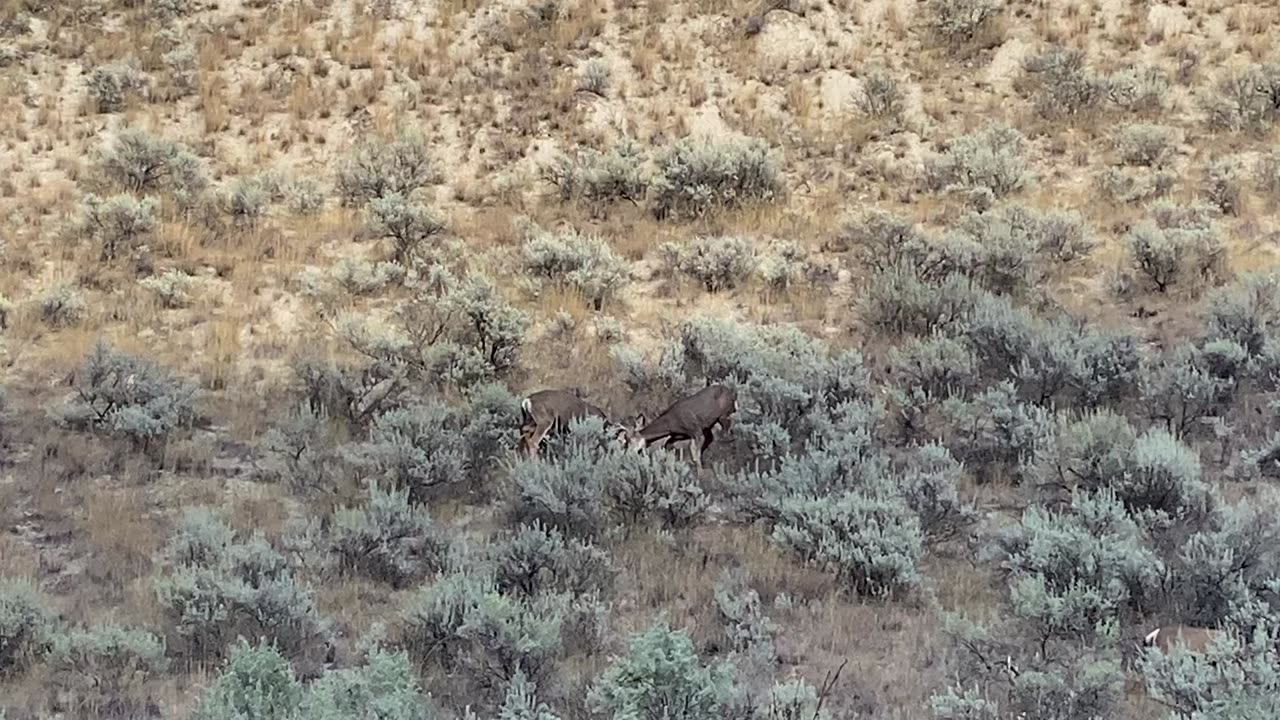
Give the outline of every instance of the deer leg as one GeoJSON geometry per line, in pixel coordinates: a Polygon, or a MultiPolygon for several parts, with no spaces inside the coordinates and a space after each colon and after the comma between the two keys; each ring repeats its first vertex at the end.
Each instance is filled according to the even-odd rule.
{"type": "Polygon", "coordinates": [[[534,430],[530,439],[530,457],[537,456],[537,451],[541,443],[551,428],[552,423],[539,424],[534,430]]]}
{"type": "Polygon", "coordinates": [[[699,452],[705,452],[707,448],[711,445],[714,440],[714,437],[711,426],[703,430],[703,437],[701,447],[699,452]]]}

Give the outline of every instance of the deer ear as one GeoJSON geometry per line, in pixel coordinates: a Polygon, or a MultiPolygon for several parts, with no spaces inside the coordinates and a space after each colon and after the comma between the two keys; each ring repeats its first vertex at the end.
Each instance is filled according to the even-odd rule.
{"type": "Polygon", "coordinates": [[[647,419],[644,413],[639,413],[636,417],[634,421],[635,429],[639,430],[644,427],[647,423],[647,419]]]}

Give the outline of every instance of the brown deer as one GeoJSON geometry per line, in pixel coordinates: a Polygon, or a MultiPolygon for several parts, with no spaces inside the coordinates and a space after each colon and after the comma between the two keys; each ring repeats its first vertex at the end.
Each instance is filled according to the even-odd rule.
{"type": "Polygon", "coordinates": [[[1163,653],[1169,653],[1175,646],[1182,645],[1189,651],[1203,653],[1212,646],[1221,631],[1212,629],[1180,625],[1164,625],[1153,630],[1144,637],[1144,645],[1158,647],[1163,653]]]}
{"type": "Polygon", "coordinates": [[[635,430],[628,433],[626,438],[631,448],[638,450],[660,443],[664,445],[689,440],[695,463],[701,468],[701,455],[714,440],[712,429],[718,423],[726,433],[731,429],[732,416],[738,409],[735,390],[725,385],[712,384],[694,394],[677,401],[651,422],[645,424],[644,414],[638,417],[635,430]],[[694,442],[695,438],[701,438],[701,443],[694,442]]]}
{"type": "Polygon", "coordinates": [[[542,441],[551,430],[566,428],[572,421],[591,416],[600,417],[607,427],[614,426],[618,435],[625,437],[629,434],[625,427],[611,420],[605,411],[565,390],[552,389],[535,392],[529,395],[521,402],[522,416],[520,448],[527,457],[535,457],[542,441]]]}

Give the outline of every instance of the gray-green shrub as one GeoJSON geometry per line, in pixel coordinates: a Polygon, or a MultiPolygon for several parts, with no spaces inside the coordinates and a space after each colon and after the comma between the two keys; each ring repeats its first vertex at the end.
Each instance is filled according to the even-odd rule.
{"type": "Polygon", "coordinates": [[[647,158],[641,146],[632,140],[624,140],[603,153],[589,148],[579,149],[573,155],[561,154],[550,164],[542,169],[542,177],[555,186],[560,200],[564,202],[582,202],[599,218],[614,203],[625,200],[638,206],[645,200],[649,180],[643,169],[647,158]]]}
{"type": "Polygon", "coordinates": [[[623,258],[617,255],[606,241],[597,235],[571,230],[563,233],[542,233],[527,240],[522,249],[526,271],[541,280],[564,284],[582,293],[595,310],[600,310],[620,292],[629,281],[629,266],[623,258]]]}
{"type": "Polygon", "coordinates": [[[734,667],[725,663],[705,665],[700,661],[689,637],[683,630],[673,630],[662,620],[632,636],[625,654],[613,661],[590,691],[588,701],[592,708],[613,720],[660,717],[669,720],[713,720],[720,718],[733,690],[734,667]]]}
{"type": "Polygon", "coordinates": [[[29,581],[9,578],[3,578],[0,582],[0,675],[7,675],[21,671],[38,661],[52,648],[60,619],[50,599],[29,581]]]}
{"type": "Polygon", "coordinates": [[[144,73],[133,63],[110,63],[94,68],[87,80],[88,94],[97,113],[113,113],[121,111],[130,98],[143,93],[148,88],[148,82],[144,73]]]}
{"type": "Polygon", "coordinates": [[[932,31],[948,43],[954,46],[970,42],[990,31],[1002,12],[1000,4],[994,0],[929,0],[928,9],[930,14],[929,25],[932,31]]]}
{"type": "Polygon", "coordinates": [[[1030,80],[1034,93],[1034,102],[1037,112],[1043,117],[1054,120],[1084,117],[1100,109],[1107,96],[1108,84],[1104,78],[1099,77],[1088,68],[1083,50],[1055,45],[1041,53],[1027,58],[1023,63],[1023,68],[1030,80]]]}
{"type": "Polygon", "coordinates": [[[1150,167],[1163,167],[1168,163],[1181,139],[1178,129],[1163,125],[1144,123],[1134,123],[1120,127],[1111,140],[1123,164],[1150,167]]]}
{"type": "Polygon", "coordinates": [[[719,236],[715,237],[700,237],[683,245],[669,244],[663,248],[667,263],[673,271],[687,276],[697,281],[709,292],[716,292],[735,288],[744,282],[755,272],[758,262],[753,239],[739,236],[719,236]]]}
{"type": "Polygon", "coordinates": [[[1280,64],[1254,64],[1242,69],[1228,71],[1218,78],[1212,91],[1208,91],[1201,99],[1211,128],[1223,130],[1261,132],[1275,124],[1280,118],[1280,64]]]}
{"type": "Polygon", "coordinates": [[[657,157],[657,172],[651,181],[650,206],[656,217],[677,219],[702,217],[716,210],[733,208],[752,203],[770,201],[784,192],[783,176],[777,162],[770,155],[768,145],[760,138],[742,137],[720,140],[689,136],[677,141],[657,157]]]}
{"type": "Polygon", "coordinates": [[[1202,206],[1179,207],[1166,203],[1158,203],[1152,208],[1151,218],[1140,221],[1128,234],[1128,243],[1136,269],[1161,293],[1173,286],[1195,278],[1211,280],[1220,275],[1225,255],[1225,249],[1211,218],[1202,206]]]}
{"type": "Polygon", "coordinates": [[[1019,131],[1002,122],[996,122],[983,130],[957,137],[950,141],[946,150],[929,158],[926,162],[927,183],[931,189],[938,190],[954,187],[965,189],[986,188],[998,199],[1022,188],[1030,178],[1025,155],[1028,141],[1019,131]]]}
{"type": "Polygon", "coordinates": [[[161,443],[185,426],[189,427],[196,417],[194,402],[197,388],[189,379],[173,373],[151,361],[113,350],[99,341],[75,375],[75,393],[55,412],[59,422],[71,427],[126,438],[145,450],[157,442],[161,443]]]}
{"type": "Polygon", "coordinates": [[[139,127],[119,131],[111,144],[100,151],[99,162],[106,177],[132,192],[145,192],[163,190],[193,198],[209,184],[202,161],[184,145],[167,138],[154,136],[139,127]]]}
{"type": "Polygon", "coordinates": [[[129,195],[117,195],[105,198],[90,193],[83,198],[81,206],[81,228],[85,234],[100,244],[100,260],[112,261],[123,251],[131,251],[141,239],[150,233],[156,226],[156,203],[150,198],[137,199],[129,195]]]}
{"type": "Polygon", "coordinates": [[[565,592],[577,595],[592,593],[606,593],[612,588],[614,569],[608,553],[586,540],[566,535],[561,530],[535,522],[529,525],[524,525],[497,542],[489,550],[496,586],[500,592],[530,597],[546,592],[565,592]]]}
{"type": "Polygon", "coordinates": [[[363,206],[375,199],[394,194],[409,197],[416,191],[436,181],[438,177],[425,138],[415,130],[403,130],[390,139],[373,137],[360,140],[340,162],[335,177],[336,190],[344,206],[363,206]]]}
{"type": "Polygon", "coordinates": [[[384,194],[368,199],[367,207],[373,229],[380,236],[390,239],[394,247],[393,262],[406,263],[417,257],[427,242],[445,231],[445,225],[427,206],[395,191],[389,191],[384,194]]]}
{"type": "Polygon", "coordinates": [[[409,488],[384,490],[371,481],[364,507],[342,507],[334,512],[327,531],[326,545],[344,571],[367,576],[400,589],[444,567],[449,546],[447,539],[435,528],[425,506],[410,503],[409,488]]]}
{"type": "Polygon", "coordinates": [[[127,712],[141,705],[140,691],[144,682],[165,672],[170,667],[162,640],[147,630],[114,624],[106,624],[74,629],[58,635],[55,639],[50,654],[50,664],[59,687],[71,693],[80,709],[90,712],[127,712]]]}
{"type": "Polygon", "coordinates": [[[317,656],[322,656],[332,636],[329,622],[319,614],[311,588],[299,582],[290,571],[285,557],[258,533],[240,541],[224,521],[204,508],[193,508],[183,516],[162,553],[165,570],[154,579],[155,595],[172,625],[172,633],[179,651],[204,660],[222,657],[236,637],[267,638],[291,659],[314,661],[317,656]]]}

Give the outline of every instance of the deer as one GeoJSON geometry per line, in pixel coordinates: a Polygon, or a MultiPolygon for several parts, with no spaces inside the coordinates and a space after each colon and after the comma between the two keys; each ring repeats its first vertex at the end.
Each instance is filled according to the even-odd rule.
{"type": "Polygon", "coordinates": [[[1193,627],[1178,624],[1162,626],[1154,629],[1143,638],[1144,645],[1158,647],[1163,653],[1168,653],[1176,646],[1181,645],[1190,651],[1202,653],[1212,646],[1221,631],[1208,628],[1193,627]]]}
{"type": "Polygon", "coordinates": [[[666,447],[672,443],[689,440],[696,466],[701,467],[701,456],[714,440],[713,427],[719,423],[723,431],[728,432],[732,425],[732,416],[738,409],[736,391],[725,385],[713,384],[675,402],[651,422],[646,423],[643,413],[637,417],[634,430],[628,432],[626,438],[629,447],[637,451],[659,443],[666,447]],[[700,437],[702,442],[693,442],[700,437]]]}
{"type": "Polygon", "coordinates": [[[606,426],[616,427],[619,437],[626,437],[628,428],[612,420],[604,410],[583,400],[569,391],[557,389],[549,389],[531,393],[521,402],[522,416],[520,448],[527,457],[536,457],[539,446],[550,431],[566,427],[573,421],[590,416],[602,418],[606,426]]]}

